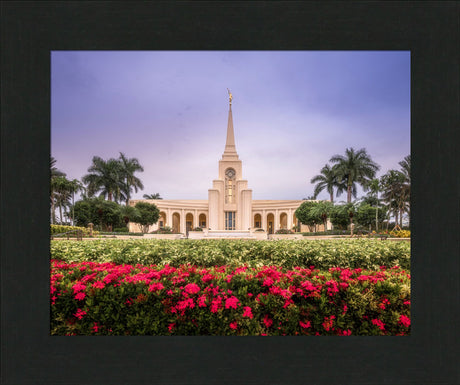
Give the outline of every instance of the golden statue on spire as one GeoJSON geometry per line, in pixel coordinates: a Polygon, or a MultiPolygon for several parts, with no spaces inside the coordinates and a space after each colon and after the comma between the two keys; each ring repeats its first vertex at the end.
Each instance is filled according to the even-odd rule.
{"type": "Polygon", "coordinates": [[[229,102],[231,106],[232,102],[233,97],[231,91],[227,88],[229,96],[229,102]]]}

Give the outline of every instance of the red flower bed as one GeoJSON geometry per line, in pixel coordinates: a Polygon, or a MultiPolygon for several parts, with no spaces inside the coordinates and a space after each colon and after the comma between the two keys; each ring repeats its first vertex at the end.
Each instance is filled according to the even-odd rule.
{"type": "Polygon", "coordinates": [[[207,268],[185,265],[176,268],[169,266],[122,265],[90,262],[70,263],[53,260],[51,264],[51,334],[56,335],[407,335],[410,331],[410,275],[399,267],[388,269],[381,267],[380,271],[334,268],[322,272],[314,267],[286,270],[273,266],[257,268],[239,267],[235,269],[225,266],[207,268]]]}

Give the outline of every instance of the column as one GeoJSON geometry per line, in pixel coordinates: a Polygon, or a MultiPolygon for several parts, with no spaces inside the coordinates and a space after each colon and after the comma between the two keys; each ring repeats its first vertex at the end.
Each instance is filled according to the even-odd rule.
{"type": "Polygon", "coordinates": [[[184,234],[186,233],[186,225],[185,210],[183,209],[181,209],[180,224],[180,232],[184,234]]]}
{"type": "Polygon", "coordinates": [[[274,227],[274,234],[279,228],[280,230],[280,223],[279,210],[277,209],[275,210],[274,227]]]}
{"type": "Polygon", "coordinates": [[[261,226],[267,233],[268,229],[267,224],[267,219],[265,210],[262,210],[262,215],[260,216],[262,216],[261,226]]]}

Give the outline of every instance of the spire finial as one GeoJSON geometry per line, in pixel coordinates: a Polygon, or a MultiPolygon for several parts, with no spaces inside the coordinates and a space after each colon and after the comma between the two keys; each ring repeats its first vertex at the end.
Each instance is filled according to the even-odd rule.
{"type": "Polygon", "coordinates": [[[232,102],[232,98],[233,98],[231,91],[227,88],[229,96],[229,103],[231,106],[232,102]]]}

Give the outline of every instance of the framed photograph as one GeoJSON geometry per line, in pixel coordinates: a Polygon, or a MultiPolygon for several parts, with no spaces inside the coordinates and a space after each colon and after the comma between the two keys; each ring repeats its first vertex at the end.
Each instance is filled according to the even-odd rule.
{"type": "Polygon", "coordinates": [[[314,3],[122,3],[112,2],[28,4],[13,2],[2,4],[2,281],[2,383],[134,383],[188,384],[305,383],[455,383],[459,373],[454,362],[457,308],[451,304],[459,291],[451,272],[458,271],[458,225],[454,190],[456,186],[455,130],[458,126],[458,44],[454,4],[314,3]],[[103,184],[101,171],[112,168],[115,182],[103,184]],[[355,157],[365,164],[361,171],[346,172],[355,157]],[[327,183],[328,171],[336,180],[327,183]]]}

